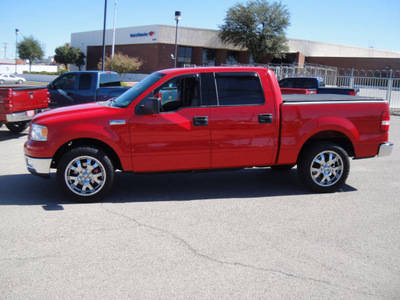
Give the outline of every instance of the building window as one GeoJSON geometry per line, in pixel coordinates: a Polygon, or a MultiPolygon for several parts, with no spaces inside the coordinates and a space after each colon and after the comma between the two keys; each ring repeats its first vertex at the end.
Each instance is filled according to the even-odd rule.
{"type": "Polygon", "coordinates": [[[203,51],[203,65],[206,66],[215,66],[216,62],[216,49],[210,49],[204,48],[203,51]]]}
{"type": "Polygon", "coordinates": [[[191,64],[192,62],[192,48],[179,46],[178,55],[178,67],[182,67],[186,64],[191,64]]]}
{"type": "Polygon", "coordinates": [[[239,52],[235,51],[228,51],[227,54],[227,63],[225,64],[230,65],[238,65],[239,57],[239,52]]]}

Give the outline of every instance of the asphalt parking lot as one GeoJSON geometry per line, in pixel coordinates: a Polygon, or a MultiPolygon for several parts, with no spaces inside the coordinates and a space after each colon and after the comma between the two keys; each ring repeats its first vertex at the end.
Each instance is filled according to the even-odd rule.
{"type": "Polygon", "coordinates": [[[396,145],[391,157],[351,161],[351,169],[347,184],[341,192],[330,194],[311,194],[300,184],[295,170],[280,172],[264,169],[192,174],[147,175],[117,174],[114,188],[105,202],[90,204],[75,204],[68,201],[58,190],[54,175],[48,180],[30,175],[25,167],[22,147],[27,138],[27,132],[17,135],[11,134],[3,125],[0,130],[0,299],[283,299],[400,299],[400,116],[392,116],[390,139],[396,145]]]}

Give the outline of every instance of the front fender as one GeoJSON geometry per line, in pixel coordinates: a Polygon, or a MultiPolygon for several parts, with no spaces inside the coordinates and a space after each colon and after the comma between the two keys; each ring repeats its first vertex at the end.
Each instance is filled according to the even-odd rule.
{"type": "Polygon", "coordinates": [[[70,143],[71,141],[88,139],[100,141],[113,149],[119,158],[124,169],[129,170],[132,164],[131,161],[130,144],[129,129],[127,124],[120,124],[116,125],[91,123],[75,123],[65,127],[59,132],[63,137],[62,139],[58,139],[56,147],[58,149],[64,145],[70,143]]]}

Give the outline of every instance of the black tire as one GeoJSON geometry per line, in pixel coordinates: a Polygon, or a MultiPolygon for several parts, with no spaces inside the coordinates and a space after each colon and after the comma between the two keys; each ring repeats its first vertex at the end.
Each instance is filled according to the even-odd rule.
{"type": "Polygon", "coordinates": [[[271,166],[270,168],[275,171],[287,171],[291,169],[296,165],[294,164],[290,164],[292,165],[281,165],[271,166]]]}
{"type": "Polygon", "coordinates": [[[67,197],[76,202],[83,203],[95,202],[100,200],[111,190],[114,179],[114,172],[115,170],[112,162],[104,151],[91,147],[78,147],[66,152],[59,162],[57,168],[57,182],[60,188],[67,197]]]}
{"type": "Polygon", "coordinates": [[[24,83],[23,82],[22,80],[19,80],[15,83],[20,84],[24,83]]]}
{"type": "Polygon", "coordinates": [[[4,80],[0,80],[0,84],[4,84],[4,80]]]}
{"type": "Polygon", "coordinates": [[[308,146],[302,153],[297,164],[298,174],[302,182],[310,189],[315,192],[322,193],[328,193],[338,191],[344,184],[348,176],[350,169],[350,164],[347,152],[342,148],[336,144],[329,142],[319,142],[308,146]]]}
{"type": "Polygon", "coordinates": [[[20,122],[6,123],[6,127],[13,133],[20,133],[27,129],[28,127],[30,122],[28,121],[22,121],[24,122],[20,122]]]}

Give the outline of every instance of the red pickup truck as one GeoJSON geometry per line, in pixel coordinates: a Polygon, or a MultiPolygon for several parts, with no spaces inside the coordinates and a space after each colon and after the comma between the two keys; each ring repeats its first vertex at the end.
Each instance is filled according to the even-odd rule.
{"type": "Polygon", "coordinates": [[[29,125],[30,120],[38,113],[48,108],[50,100],[48,91],[46,86],[39,87],[24,86],[26,87],[0,87],[0,126],[4,123],[9,130],[14,133],[19,133],[25,130],[29,125]]]}
{"type": "Polygon", "coordinates": [[[269,166],[276,169],[289,169],[296,165],[301,179],[311,190],[318,192],[335,192],[344,184],[349,173],[349,157],[360,158],[389,155],[394,145],[388,141],[390,117],[388,103],[380,99],[338,95],[289,95],[283,99],[274,73],[268,69],[252,67],[211,67],[161,70],[150,75],[119,97],[108,101],[61,108],[39,114],[32,122],[28,139],[24,147],[27,168],[33,175],[48,176],[51,168],[57,169],[56,179],[61,190],[75,202],[89,202],[101,199],[111,188],[116,170],[128,171],[137,173],[206,170],[269,166]]]}

